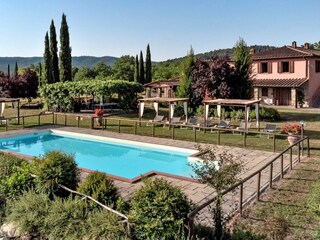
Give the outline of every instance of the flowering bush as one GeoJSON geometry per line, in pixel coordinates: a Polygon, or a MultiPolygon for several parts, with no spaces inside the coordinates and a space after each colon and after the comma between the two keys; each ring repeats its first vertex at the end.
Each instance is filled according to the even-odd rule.
{"type": "Polygon", "coordinates": [[[286,133],[300,134],[301,132],[301,125],[297,123],[293,124],[287,124],[283,126],[282,127],[282,131],[286,133]]]}
{"type": "Polygon", "coordinates": [[[94,114],[97,116],[103,116],[104,112],[104,110],[102,109],[97,108],[97,110],[96,108],[94,114]]]}

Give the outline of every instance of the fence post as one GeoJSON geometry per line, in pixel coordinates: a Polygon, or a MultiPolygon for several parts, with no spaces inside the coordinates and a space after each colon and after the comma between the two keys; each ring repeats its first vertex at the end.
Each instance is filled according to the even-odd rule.
{"type": "Polygon", "coordinates": [[[64,125],[67,126],[67,115],[65,113],[64,118],[64,125]]]}
{"type": "Polygon", "coordinates": [[[276,150],[276,137],[274,133],[273,135],[273,152],[277,151],[276,150]]]}
{"type": "Polygon", "coordinates": [[[106,130],[107,128],[107,118],[105,118],[104,121],[105,121],[104,126],[106,130]]]}
{"type": "Polygon", "coordinates": [[[175,126],[172,126],[172,138],[174,141],[175,137],[175,126]]]}
{"type": "Polygon", "coordinates": [[[80,116],[77,116],[77,128],[81,127],[80,126],[80,116]]]}
{"type": "Polygon", "coordinates": [[[102,117],[101,125],[102,129],[103,132],[104,130],[104,124],[105,120],[104,122],[104,117],[102,117]]]}
{"type": "Polygon", "coordinates": [[[273,182],[272,184],[273,178],[273,161],[270,165],[270,171],[269,182],[269,186],[271,190],[272,188],[272,186],[273,182]]]}
{"type": "Polygon", "coordinates": [[[5,121],[6,121],[5,131],[8,131],[8,119],[6,117],[5,121]]]}
{"type": "Polygon", "coordinates": [[[121,125],[120,121],[122,120],[118,120],[118,133],[120,133],[120,123],[121,125]]]}
{"type": "Polygon", "coordinates": [[[259,201],[260,199],[260,192],[261,178],[261,172],[260,170],[258,174],[257,185],[257,191],[256,200],[259,201]]]}
{"type": "Polygon", "coordinates": [[[90,119],[91,123],[90,124],[90,128],[93,129],[94,129],[94,117],[91,116],[90,119]]]}
{"type": "Polygon", "coordinates": [[[307,149],[308,157],[310,157],[310,147],[309,136],[307,139],[307,149]]]}
{"type": "Polygon", "coordinates": [[[40,113],[38,116],[38,126],[40,126],[40,113]]]}
{"type": "Polygon", "coordinates": [[[22,127],[24,130],[25,126],[25,120],[23,115],[22,117],[22,127]]]}
{"type": "Polygon", "coordinates": [[[57,124],[57,114],[54,114],[55,118],[55,124],[57,124]]]}
{"type": "Polygon", "coordinates": [[[282,153],[280,160],[280,164],[281,174],[281,178],[285,177],[284,176],[284,165],[283,167],[284,160],[283,155],[282,153]]]}
{"type": "Polygon", "coordinates": [[[137,122],[135,122],[134,129],[134,135],[138,134],[137,133],[137,122]]]}
{"type": "Polygon", "coordinates": [[[194,142],[197,142],[197,138],[196,133],[197,132],[195,127],[193,128],[194,134],[194,142]]]}
{"type": "Polygon", "coordinates": [[[243,183],[241,183],[240,186],[240,200],[239,198],[240,202],[239,204],[240,210],[240,214],[242,217],[243,205],[243,183]]]}
{"type": "Polygon", "coordinates": [[[244,131],[244,148],[246,148],[247,142],[247,133],[248,132],[244,131]]]}
{"type": "Polygon", "coordinates": [[[53,111],[52,114],[52,122],[53,126],[55,123],[54,119],[55,121],[54,116],[55,115],[53,111]]]}
{"type": "Polygon", "coordinates": [[[195,239],[194,224],[194,222],[193,217],[190,217],[188,222],[189,234],[189,235],[191,238],[193,240],[195,239]]]}
{"type": "Polygon", "coordinates": [[[156,136],[155,135],[155,123],[153,121],[152,126],[152,137],[156,136]]]}
{"type": "Polygon", "coordinates": [[[298,157],[298,161],[300,164],[301,159],[300,158],[300,144],[297,145],[298,149],[298,155],[297,153],[298,157]]]}
{"type": "Polygon", "coordinates": [[[290,159],[290,170],[294,169],[293,168],[292,157],[293,151],[291,146],[290,151],[289,157],[290,159]]]}

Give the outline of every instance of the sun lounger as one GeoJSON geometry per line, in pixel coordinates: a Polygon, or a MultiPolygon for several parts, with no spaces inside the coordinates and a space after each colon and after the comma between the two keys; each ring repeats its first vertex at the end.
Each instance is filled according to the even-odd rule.
{"type": "Polygon", "coordinates": [[[245,127],[245,122],[241,122],[239,126],[235,128],[237,130],[242,130],[241,131],[240,131],[233,131],[233,134],[237,133],[242,134],[242,132],[240,132],[243,131],[249,130],[250,126],[251,128],[251,124],[249,121],[247,124],[247,129],[245,127]]]}
{"type": "Polygon", "coordinates": [[[197,119],[193,117],[192,117],[188,119],[188,121],[183,123],[180,127],[181,129],[186,128],[188,128],[188,126],[197,126],[197,119]]]}
{"type": "MultiPolygon", "coordinates": [[[[270,133],[272,133],[276,131],[277,126],[274,124],[266,124],[265,128],[261,130],[261,132],[270,133]]],[[[268,139],[270,136],[271,135],[268,135],[268,139]]],[[[261,134],[260,135],[261,137],[261,134]]]]}
{"type": "Polygon", "coordinates": [[[230,121],[220,120],[218,124],[219,125],[215,125],[214,128],[228,128],[230,125],[230,121]]]}
{"type": "Polygon", "coordinates": [[[165,116],[159,115],[157,115],[153,120],[149,120],[149,123],[148,121],[147,126],[150,126],[154,124],[152,123],[158,123],[163,121],[164,117],[165,116]]]}
{"type": "MultiPolygon", "coordinates": [[[[181,117],[173,117],[171,120],[171,124],[177,124],[181,122],[181,117]]],[[[168,122],[167,120],[163,126],[164,127],[165,127],[169,124],[169,120],[168,122]]]]}

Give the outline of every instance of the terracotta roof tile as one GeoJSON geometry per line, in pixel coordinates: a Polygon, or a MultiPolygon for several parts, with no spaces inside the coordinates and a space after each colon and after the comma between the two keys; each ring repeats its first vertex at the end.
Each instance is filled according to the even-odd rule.
{"type": "Polygon", "coordinates": [[[253,55],[253,60],[264,60],[271,59],[288,58],[307,57],[320,57],[320,51],[318,50],[307,49],[300,47],[292,48],[294,47],[286,46],[282,46],[284,47],[277,48],[270,50],[262,52],[257,53],[253,55]]]}
{"type": "Polygon", "coordinates": [[[256,87],[299,87],[303,84],[309,80],[305,78],[291,78],[289,79],[254,79],[253,82],[253,86],[256,87]]]}

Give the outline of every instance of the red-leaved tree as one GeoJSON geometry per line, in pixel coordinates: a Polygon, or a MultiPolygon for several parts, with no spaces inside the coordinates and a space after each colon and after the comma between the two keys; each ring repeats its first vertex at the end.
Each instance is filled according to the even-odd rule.
{"type": "Polygon", "coordinates": [[[226,55],[222,57],[212,57],[210,60],[204,61],[197,59],[194,65],[191,70],[191,74],[193,79],[192,89],[193,88],[196,97],[202,100],[205,96],[206,93],[208,98],[232,98],[232,88],[236,79],[235,74],[235,69],[228,64],[229,59],[226,55]]]}

